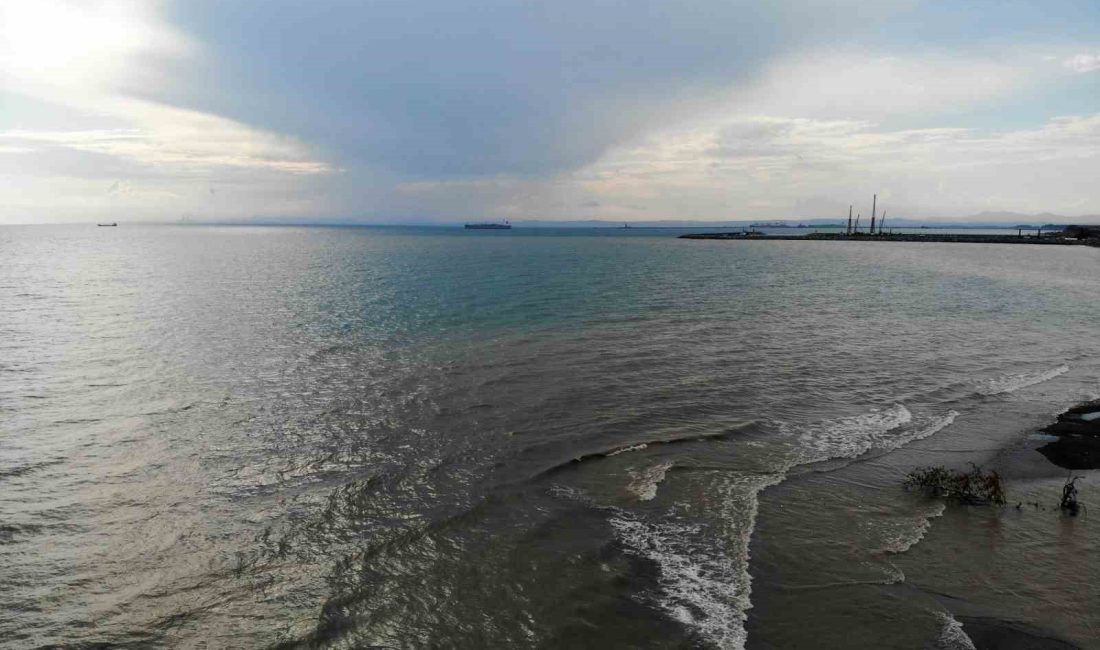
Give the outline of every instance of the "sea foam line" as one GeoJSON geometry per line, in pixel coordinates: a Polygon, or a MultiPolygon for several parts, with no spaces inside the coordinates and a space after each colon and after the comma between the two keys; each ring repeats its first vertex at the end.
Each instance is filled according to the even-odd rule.
{"type": "MultiPolygon", "coordinates": [[[[859,415],[824,421],[799,428],[798,440],[799,444],[797,464],[813,463],[838,458],[856,458],[872,450],[890,451],[914,441],[928,437],[951,425],[960,414],[954,409],[940,416],[924,419],[920,426],[906,427],[914,422],[913,414],[901,403],[884,410],[875,410],[859,415]]],[[[791,430],[796,427],[790,425],[781,425],[781,429],[791,430]]]]}
{"type": "Polygon", "coordinates": [[[911,422],[912,414],[905,406],[899,403],[885,410],[873,410],[863,414],[825,421],[803,427],[798,437],[799,443],[800,463],[818,462],[834,458],[854,458],[872,449],[877,441],[887,432],[911,422]]]}
{"type": "Polygon", "coordinates": [[[647,501],[655,498],[659,485],[673,465],[672,461],[665,461],[643,469],[632,469],[626,470],[632,479],[626,488],[635,495],[641,500],[647,501]]]}
{"type": "Polygon", "coordinates": [[[658,568],[661,591],[655,603],[670,616],[716,647],[731,650],[743,650],[746,640],[745,621],[750,607],[751,577],[748,570],[749,546],[758,510],[758,495],[762,490],[783,480],[784,473],[735,478],[724,476],[716,487],[720,503],[731,510],[719,519],[724,524],[719,526],[677,521],[648,522],[618,508],[608,520],[622,543],[626,552],[652,561],[658,568]]]}
{"type": "Polygon", "coordinates": [[[606,457],[612,457],[623,453],[642,450],[648,447],[648,443],[640,443],[637,444],[620,448],[605,454],[606,457]]]}
{"type": "MultiPolygon", "coordinates": [[[[903,404],[896,404],[886,409],[877,409],[860,415],[823,422],[801,430],[800,440],[804,445],[805,457],[795,459],[783,470],[773,474],[727,478],[719,488],[721,504],[733,510],[718,519],[724,523],[720,532],[702,524],[672,521],[650,522],[617,508],[608,508],[615,514],[608,519],[627,552],[650,560],[658,567],[661,592],[656,604],[670,616],[719,648],[743,650],[747,636],[744,625],[751,605],[751,577],[749,573],[749,547],[758,514],[759,494],[766,488],[781,483],[794,465],[837,457],[856,457],[875,447],[892,448],[932,435],[953,423],[959,413],[952,411],[904,434],[891,436],[887,434],[912,422],[914,416],[903,404]],[[733,544],[723,550],[720,539],[733,544]]],[[[632,475],[631,489],[643,499],[651,499],[672,463],[662,463],[632,475]]],[[[919,541],[929,526],[925,518],[922,523],[888,541],[887,552],[903,552],[919,541]]],[[[637,446],[616,451],[636,450],[637,446]]]]}
{"type": "Polygon", "coordinates": [[[964,630],[962,624],[958,621],[949,613],[945,612],[940,614],[943,624],[940,635],[937,641],[937,647],[941,650],[976,650],[976,646],[964,630]]]}
{"type": "Polygon", "coordinates": [[[943,515],[946,505],[943,501],[936,501],[933,506],[933,510],[901,522],[896,522],[902,524],[894,532],[886,535],[881,552],[889,554],[897,554],[904,553],[921,541],[931,526],[931,520],[943,515]]]}
{"type": "Polygon", "coordinates": [[[1048,381],[1069,371],[1069,366],[1064,364],[1055,368],[1036,373],[1029,373],[1011,374],[996,378],[986,380],[978,392],[985,395],[1009,394],[1024,388],[1048,381]]]}
{"type": "Polygon", "coordinates": [[[885,449],[894,449],[914,441],[926,438],[940,431],[954,423],[959,414],[956,410],[951,410],[942,416],[936,418],[932,418],[925,426],[915,430],[910,434],[905,436],[900,436],[890,441],[891,445],[885,449]]]}

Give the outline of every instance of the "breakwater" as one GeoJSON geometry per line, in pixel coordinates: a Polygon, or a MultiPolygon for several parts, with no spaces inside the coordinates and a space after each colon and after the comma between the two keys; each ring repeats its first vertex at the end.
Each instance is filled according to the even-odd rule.
{"type": "Polygon", "coordinates": [[[878,242],[925,242],[1003,244],[1070,245],[1083,245],[1100,246],[1100,240],[1068,238],[1055,234],[1039,236],[1027,235],[942,234],[918,234],[914,233],[898,234],[872,234],[814,233],[803,235],[767,235],[751,232],[721,232],[717,233],[701,233],[680,235],[684,239],[758,240],[843,241],[878,242]]]}

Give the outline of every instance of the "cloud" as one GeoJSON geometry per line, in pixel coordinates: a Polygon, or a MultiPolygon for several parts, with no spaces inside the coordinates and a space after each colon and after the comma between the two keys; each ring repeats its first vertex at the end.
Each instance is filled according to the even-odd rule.
{"type": "Polygon", "coordinates": [[[39,185],[26,177],[37,175],[50,177],[53,189],[36,196],[41,212],[86,199],[89,210],[103,201],[103,187],[86,182],[112,178],[120,181],[110,196],[140,206],[139,199],[178,199],[189,194],[185,186],[228,175],[239,181],[244,173],[260,186],[271,181],[265,177],[325,174],[337,171],[303,142],[217,115],[133,97],[121,88],[127,84],[139,84],[152,89],[159,87],[157,63],[168,59],[185,60],[196,51],[188,38],[161,20],[150,2],[110,1],[75,3],[41,0],[0,5],[0,79],[3,83],[4,120],[0,134],[0,175],[20,178],[20,197],[6,197],[7,202],[33,206],[28,198],[39,185]],[[59,190],[77,193],[71,201],[57,196],[59,190]]]}
{"type": "Polygon", "coordinates": [[[967,19],[908,0],[806,2],[802,0],[564,0],[554,3],[430,0],[389,1],[205,0],[40,0],[0,4],[0,76],[4,121],[0,126],[0,175],[21,189],[3,198],[21,210],[47,215],[126,209],[151,217],[193,212],[198,219],[259,214],[383,221],[538,217],[717,218],[738,214],[779,217],[836,207],[850,196],[887,183],[896,203],[915,210],[964,211],[993,202],[1091,201],[1092,188],[1069,163],[1094,160],[1072,138],[1091,143],[1090,117],[1049,120],[1052,111],[1081,114],[1092,94],[1087,78],[1070,73],[1097,64],[1093,55],[1066,57],[1094,39],[1076,32],[1056,42],[1035,29],[1021,42],[1011,27],[1023,20],[1062,35],[1066,13],[1057,7],[1022,13],[967,11],[967,19]]]}
{"type": "Polygon", "coordinates": [[[73,131],[0,131],[0,143],[18,143],[23,146],[39,145],[107,155],[158,167],[168,167],[181,174],[216,173],[219,168],[236,167],[300,174],[326,173],[333,170],[327,163],[310,159],[305,148],[291,139],[256,130],[223,118],[136,100],[99,101],[94,106],[124,118],[134,126],[130,128],[100,129],[73,131]]]}
{"type": "Polygon", "coordinates": [[[7,2],[0,5],[0,68],[9,83],[14,82],[21,86],[51,87],[97,91],[124,81],[140,78],[145,83],[153,83],[156,75],[144,74],[149,63],[162,57],[187,55],[192,46],[183,35],[158,19],[155,4],[140,0],[93,0],[78,3],[53,0],[36,0],[32,2],[7,2]]]}
{"type": "Polygon", "coordinates": [[[1080,73],[1092,72],[1100,69],[1100,55],[1096,54],[1078,54],[1065,60],[1064,65],[1075,72],[1080,73]]]}
{"type": "Polygon", "coordinates": [[[878,192],[898,216],[963,215],[983,209],[1083,212],[1100,203],[1100,190],[1087,180],[1100,160],[1100,114],[1088,116],[1054,118],[1037,128],[990,133],[958,128],[885,129],[872,122],[760,116],[731,116],[723,123],[665,134],[639,146],[618,151],[577,177],[577,186],[611,203],[647,201],[651,218],[672,218],[688,203],[696,214],[705,207],[710,218],[822,217],[853,200],[878,192]]]}
{"type": "Polygon", "coordinates": [[[1002,57],[962,56],[958,53],[924,52],[904,56],[871,51],[851,50],[781,58],[773,61],[758,82],[733,89],[726,102],[737,106],[740,112],[836,119],[881,119],[898,116],[933,115],[969,110],[1005,97],[1035,84],[1046,73],[1038,60],[1022,54],[1014,58],[1002,57]]]}
{"type": "Polygon", "coordinates": [[[548,3],[483,0],[457,4],[449,0],[368,3],[328,2],[319,11],[292,0],[223,2],[192,0],[170,4],[168,18],[200,46],[203,54],[173,68],[167,76],[179,83],[155,97],[160,100],[219,114],[320,145],[348,164],[367,164],[412,177],[550,174],[577,168],[673,116],[699,108],[734,84],[752,80],[771,57],[818,42],[831,28],[853,23],[874,24],[893,3],[831,2],[714,0],[686,3],[675,0],[564,0],[548,3]]]}

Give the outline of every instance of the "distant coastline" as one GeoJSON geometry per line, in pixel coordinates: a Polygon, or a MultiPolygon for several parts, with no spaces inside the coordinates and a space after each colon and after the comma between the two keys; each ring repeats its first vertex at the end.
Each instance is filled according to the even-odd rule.
{"type": "Polygon", "coordinates": [[[1100,227],[1069,226],[1044,233],[1042,227],[1031,230],[1017,228],[1016,234],[924,233],[866,232],[838,233],[823,233],[817,232],[804,235],[776,235],[764,234],[756,231],[693,233],[681,235],[680,239],[773,241],[777,240],[802,241],[914,242],[961,243],[1032,245],[1091,246],[1100,247],[1100,227]]]}

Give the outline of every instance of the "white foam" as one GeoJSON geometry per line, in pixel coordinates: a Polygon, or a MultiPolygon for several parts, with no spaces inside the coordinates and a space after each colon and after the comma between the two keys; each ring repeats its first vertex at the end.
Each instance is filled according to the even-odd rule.
{"type": "Polygon", "coordinates": [[[726,509],[717,526],[681,521],[648,522],[619,509],[609,521],[628,552],[653,561],[658,568],[661,593],[655,597],[657,605],[673,618],[691,629],[710,644],[729,650],[743,650],[746,638],[744,626],[750,603],[751,578],[748,572],[748,550],[757,512],[759,491],[782,481],[784,474],[762,476],[738,477],[723,476],[715,488],[719,502],[726,509]]]}
{"type": "Polygon", "coordinates": [[[556,484],[549,487],[549,493],[557,497],[565,499],[579,502],[592,507],[599,507],[598,504],[581,489],[570,486],[556,484]]]}
{"type": "Polygon", "coordinates": [[[963,629],[963,625],[948,613],[944,612],[940,614],[943,624],[940,635],[937,641],[937,648],[940,650],[977,650],[973,642],[963,629]]]}
{"type": "Polygon", "coordinates": [[[903,404],[897,404],[885,410],[876,409],[860,415],[824,421],[800,427],[784,424],[779,427],[787,431],[797,430],[799,444],[797,464],[818,462],[836,458],[855,458],[871,450],[892,450],[914,441],[928,437],[951,425],[960,413],[952,410],[941,416],[921,419],[915,426],[907,427],[914,419],[912,414],[903,404]]]}
{"type": "Polygon", "coordinates": [[[931,519],[941,516],[947,505],[942,501],[933,501],[931,511],[913,518],[897,519],[890,523],[885,531],[881,552],[892,554],[904,553],[921,541],[931,526],[931,519]]]}
{"type": "Polygon", "coordinates": [[[877,441],[881,441],[884,434],[910,422],[913,418],[910,412],[903,404],[897,404],[884,410],[876,409],[860,415],[825,421],[803,427],[799,436],[801,463],[822,461],[834,458],[854,458],[875,447],[877,441]]]}
{"type": "Polygon", "coordinates": [[[641,500],[646,501],[654,499],[657,493],[658,486],[673,465],[672,461],[665,461],[653,466],[638,470],[634,469],[627,470],[632,479],[626,488],[641,500]]]}
{"type": "Polygon", "coordinates": [[[980,394],[992,395],[1013,393],[1021,389],[1047,381],[1068,372],[1070,368],[1066,365],[1062,365],[1042,372],[1032,373],[1011,374],[985,381],[979,390],[980,394]]]}
{"type": "Polygon", "coordinates": [[[928,437],[940,431],[954,423],[959,414],[956,410],[952,410],[944,415],[937,418],[932,419],[922,427],[914,430],[910,435],[895,439],[896,444],[890,448],[895,448],[908,443],[928,437]]]}
{"type": "Polygon", "coordinates": [[[634,445],[620,448],[605,454],[606,457],[610,457],[627,452],[643,450],[649,446],[645,443],[642,443],[634,445]]]}
{"type": "Polygon", "coordinates": [[[891,585],[904,583],[906,579],[904,572],[901,569],[891,562],[886,562],[882,568],[884,569],[887,575],[886,581],[881,584],[891,585]]]}

